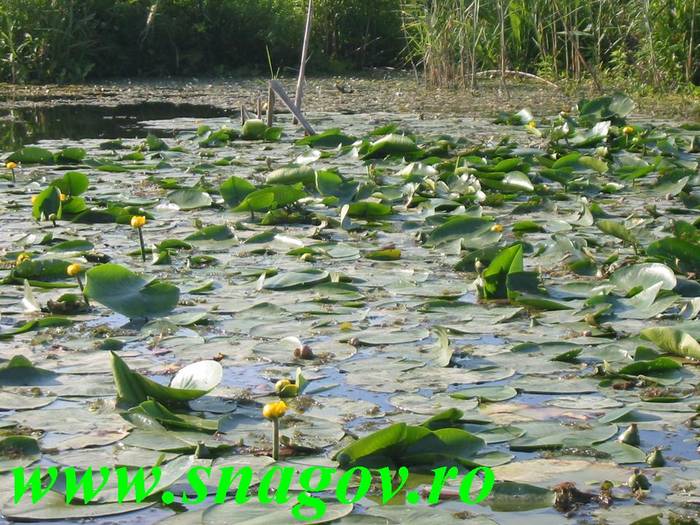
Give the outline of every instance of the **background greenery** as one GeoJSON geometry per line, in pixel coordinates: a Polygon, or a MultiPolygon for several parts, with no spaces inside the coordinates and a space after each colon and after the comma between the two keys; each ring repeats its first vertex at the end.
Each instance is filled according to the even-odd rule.
{"type": "MultiPolygon", "coordinates": [[[[305,17],[305,2],[297,0],[1,0],[0,9],[0,80],[31,82],[65,81],[122,76],[196,75],[269,71],[267,53],[268,47],[275,67],[297,67],[305,17]]],[[[393,0],[316,0],[315,5],[314,46],[310,64],[325,70],[334,70],[394,63],[403,46],[400,17],[393,0]]]]}
{"type": "Polygon", "coordinates": [[[628,90],[636,90],[643,86],[658,89],[679,89],[700,81],[700,60],[698,53],[700,38],[700,0],[402,0],[402,8],[410,54],[414,62],[423,66],[428,79],[436,83],[472,83],[472,72],[494,69],[512,69],[536,74],[552,80],[587,78],[596,82],[613,81],[628,90]]]}
{"type": "MultiPolygon", "coordinates": [[[[682,89],[700,81],[700,65],[697,52],[700,39],[697,0],[316,0],[311,71],[338,72],[372,66],[413,66],[435,84],[472,84],[472,72],[501,68],[528,72],[554,80],[567,79],[609,80],[661,89],[682,89]]],[[[275,68],[296,68],[306,9],[306,0],[2,0],[0,7],[0,80],[15,82],[65,82],[104,77],[268,73],[268,48],[275,68]]]]}

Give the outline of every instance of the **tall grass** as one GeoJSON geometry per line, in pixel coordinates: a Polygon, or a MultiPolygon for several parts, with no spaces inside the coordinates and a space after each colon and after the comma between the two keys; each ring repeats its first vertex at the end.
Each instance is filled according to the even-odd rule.
{"type": "MultiPolygon", "coordinates": [[[[412,64],[431,84],[475,86],[479,72],[496,71],[503,79],[511,69],[555,80],[591,79],[599,85],[608,81],[669,89],[700,82],[700,0],[316,0],[310,63],[315,71],[341,71],[369,66],[412,64]]],[[[297,68],[307,0],[0,0],[0,81],[25,82],[62,82],[105,77],[226,74],[238,72],[265,73],[268,48],[276,67],[297,68]]]]}
{"type": "Polygon", "coordinates": [[[619,82],[640,83],[656,88],[674,89],[692,82],[700,83],[700,59],[698,55],[700,31],[698,0],[401,0],[403,25],[407,40],[408,57],[412,62],[423,66],[427,80],[436,84],[473,84],[478,71],[497,70],[505,76],[506,71],[514,70],[538,75],[551,79],[591,79],[599,84],[603,81],[613,79],[619,82]]]}
{"type": "Polygon", "coordinates": [[[83,78],[91,71],[93,64],[87,59],[95,45],[94,19],[92,14],[85,9],[82,0],[1,0],[0,5],[0,79],[7,78],[14,82],[32,79],[43,81],[53,81],[60,82],[76,78],[83,78]],[[29,28],[41,28],[40,31],[33,31],[29,28]]]}

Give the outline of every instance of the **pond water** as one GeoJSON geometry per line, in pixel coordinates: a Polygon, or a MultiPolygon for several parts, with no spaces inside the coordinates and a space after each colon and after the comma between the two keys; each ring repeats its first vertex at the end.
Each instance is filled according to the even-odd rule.
{"type": "Polygon", "coordinates": [[[185,117],[196,118],[210,118],[230,116],[231,112],[214,106],[182,103],[150,102],[151,103],[128,104],[107,107],[91,104],[79,104],[25,107],[0,111],[0,150],[7,151],[17,149],[26,144],[31,144],[44,140],[53,140],[64,141],[88,139],[144,138],[148,133],[165,134],[167,130],[155,130],[149,131],[143,126],[144,121],[163,120],[185,117]]]}
{"type": "MultiPolygon", "coordinates": [[[[282,421],[284,465],[336,465],[334,454],[392,424],[419,426],[434,415],[456,408],[443,424],[455,435],[451,446],[433,425],[429,456],[414,453],[414,470],[457,462],[492,466],[500,486],[484,504],[470,507],[452,499],[430,508],[425,501],[381,506],[374,495],[351,507],[332,506],[340,523],[459,523],[463,524],[660,523],[675,513],[697,519],[700,495],[697,415],[700,349],[698,263],[698,131],[671,123],[655,126],[641,118],[625,133],[623,115],[611,114],[607,121],[579,115],[495,125],[493,119],[460,117],[429,119],[410,113],[341,114],[315,111],[308,116],[316,130],[341,129],[321,142],[297,143],[303,136],[286,115],[276,116],[282,135],[266,129],[266,141],[238,135],[238,115],[207,105],[153,103],[107,107],[73,105],[13,110],[0,120],[0,152],[34,144],[51,152],[18,151],[19,166],[1,182],[0,204],[3,214],[0,301],[0,430],[4,437],[20,434],[36,438],[38,447],[21,450],[0,443],[0,489],[10,495],[9,467],[19,465],[170,466],[176,495],[185,489],[182,465],[269,465],[271,424],[259,415],[262,404],[276,400],[275,383],[301,370],[308,384],[282,421]],[[110,348],[132,369],[163,385],[184,365],[213,359],[224,367],[221,379],[206,396],[169,408],[190,419],[183,421],[116,406],[110,348]],[[595,502],[556,511],[553,488],[566,481],[596,495],[605,480],[613,481],[615,502],[607,509],[595,502]],[[51,182],[80,179],[85,174],[88,184],[57,183],[64,197],[55,225],[46,216],[51,182]],[[82,308],[80,290],[65,268],[75,261],[86,267],[91,309],[82,308]],[[106,260],[144,275],[145,281],[123,276],[110,285],[98,276],[106,260]],[[179,287],[179,296],[165,309],[164,288],[154,297],[144,285],[153,278],[179,287]],[[650,491],[633,493],[626,483],[635,468],[642,468],[652,484],[650,491]],[[148,253],[142,262],[138,234],[128,225],[133,214],[149,217],[142,231],[148,253]],[[632,424],[639,426],[640,444],[623,444],[616,439],[632,424]],[[666,466],[651,469],[644,460],[656,446],[664,452],[666,466]],[[297,359],[292,337],[311,347],[312,359],[297,359]],[[130,313],[142,308],[166,310],[145,320],[130,313]],[[204,432],[200,418],[219,421],[219,433],[204,432]],[[51,308],[55,327],[30,322],[48,317],[51,308]],[[17,354],[29,359],[13,368],[5,368],[17,354]]],[[[11,520],[141,524],[263,523],[270,507],[224,508],[151,502],[114,507],[112,492],[96,506],[65,506],[53,501],[35,506],[4,504],[1,512],[11,520]]],[[[399,461],[408,448],[397,443],[387,455],[399,461]]],[[[295,523],[290,517],[274,515],[279,523],[295,523]]]]}

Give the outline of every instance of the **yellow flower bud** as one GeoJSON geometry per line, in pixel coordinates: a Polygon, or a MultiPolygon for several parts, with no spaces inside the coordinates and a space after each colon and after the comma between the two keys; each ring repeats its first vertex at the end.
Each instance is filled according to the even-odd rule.
{"type": "Polygon", "coordinates": [[[278,393],[282,391],[285,387],[291,384],[291,381],[287,379],[280,379],[275,385],[275,392],[278,393]]]}
{"type": "Polygon", "coordinates": [[[532,120],[527,123],[527,127],[531,129],[535,129],[537,126],[536,121],[534,120],[532,120]]]}
{"type": "Polygon", "coordinates": [[[10,170],[13,170],[17,168],[18,167],[17,163],[10,161],[6,163],[6,168],[10,170]]]}
{"type": "Polygon", "coordinates": [[[64,202],[70,197],[62,193],[59,193],[59,198],[61,202],[64,202]]]}
{"type": "Polygon", "coordinates": [[[32,195],[31,198],[31,202],[33,205],[36,201],[38,197],[37,195],[32,195]]]}
{"type": "Polygon", "coordinates": [[[18,255],[16,259],[16,263],[15,263],[17,266],[31,259],[31,256],[28,254],[23,252],[18,255]]]}
{"type": "Polygon", "coordinates": [[[279,402],[270,403],[266,404],[263,408],[262,413],[264,417],[271,420],[280,418],[286,413],[287,407],[286,403],[283,401],[277,401],[279,402]]]}
{"type": "Polygon", "coordinates": [[[635,130],[634,129],[632,126],[625,126],[622,131],[624,135],[628,135],[633,134],[635,130]]]}
{"type": "Polygon", "coordinates": [[[73,277],[77,275],[82,272],[82,267],[81,265],[77,263],[73,263],[68,266],[66,271],[69,276],[73,277]]]}
{"type": "Polygon", "coordinates": [[[495,224],[489,229],[493,232],[500,233],[502,233],[504,228],[503,227],[501,224],[495,224]]]}
{"type": "Polygon", "coordinates": [[[144,216],[132,216],[130,223],[132,228],[138,229],[143,227],[146,223],[146,217],[144,216]]]}

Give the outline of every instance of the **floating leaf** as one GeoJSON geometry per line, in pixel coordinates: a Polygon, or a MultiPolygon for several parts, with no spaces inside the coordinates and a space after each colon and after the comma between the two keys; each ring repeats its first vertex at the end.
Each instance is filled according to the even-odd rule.
{"type": "Polygon", "coordinates": [[[174,285],[157,280],[148,282],[126,268],[116,264],[109,263],[96,266],[86,272],[85,294],[90,298],[119,313],[131,318],[152,318],[167,315],[177,305],[179,298],[179,289],[174,285]]]}
{"type": "Polygon", "coordinates": [[[266,124],[262,120],[256,119],[248,119],[244,124],[241,131],[241,138],[248,140],[259,140],[263,139],[268,128],[266,124]]]}
{"type": "Polygon", "coordinates": [[[0,438],[0,467],[4,472],[19,467],[25,467],[37,461],[41,456],[41,452],[37,440],[28,436],[11,436],[0,438]]]}
{"type": "Polygon", "coordinates": [[[125,416],[128,419],[135,414],[139,414],[148,416],[154,419],[167,428],[208,432],[212,433],[217,431],[219,426],[218,420],[209,420],[187,414],[178,414],[174,413],[164,406],[156,401],[148,400],[130,409],[125,416]]]}
{"type": "Polygon", "coordinates": [[[204,396],[219,384],[223,375],[223,370],[220,364],[214,361],[201,361],[182,368],[171,381],[170,386],[165,386],[132,371],[124,361],[113,352],[110,351],[112,371],[119,401],[127,405],[138,405],[152,398],[166,405],[177,404],[204,396]]]}
{"type": "Polygon", "coordinates": [[[344,146],[352,144],[356,141],[355,137],[344,134],[339,128],[332,128],[320,133],[302,138],[295,143],[299,146],[309,146],[325,148],[334,148],[338,146],[344,146]]]}
{"type": "Polygon", "coordinates": [[[413,140],[405,135],[389,134],[370,144],[366,153],[363,158],[366,159],[383,158],[392,155],[402,155],[414,152],[418,150],[417,146],[413,140]]]}
{"type": "Polygon", "coordinates": [[[361,201],[350,204],[347,213],[348,216],[354,218],[371,219],[385,217],[393,213],[392,207],[386,204],[368,201],[361,201]]]}
{"type": "Polygon", "coordinates": [[[12,272],[12,277],[19,279],[26,279],[30,281],[43,281],[48,282],[66,280],[69,278],[66,272],[70,262],[58,259],[46,258],[48,259],[31,259],[23,262],[15,267],[12,272]]]}
{"type": "Polygon", "coordinates": [[[228,206],[234,208],[240,204],[248,194],[249,194],[256,190],[255,186],[248,181],[240,177],[232,176],[225,181],[220,187],[220,194],[228,206]]]}
{"type": "Polygon", "coordinates": [[[346,181],[334,171],[316,171],[316,190],[323,196],[330,196],[338,198],[338,204],[345,204],[350,202],[356,194],[358,190],[358,183],[350,181],[346,181]]]}
{"type": "Polygon", "coordinates": [[[80,172],[68,172],[64,174],[63,178],[53,182],[52,185],[58,188],[64,195],[73,196],[78,196],[85,192],[89,186],[89,180],[87,176],[80,172]]]}
{"type": "Polygon", "coordinates": [[[50,490],[37,504],[32,503],[31,498],[25,498],[18,504],[8,502],[3,509],[3,515],[12,521],[41,522],[55,520],[63,520],[69,522],[75,522],[85,519],[98,518],[104,516],[111,516],[145,509],[155,504],[155,502],[149,502],[137,503],[131,502],[96,504],[87,505],[83,503],[66,504],[64,495],[50,490]]]}
{"type": "Polygon", "coordinates": [[[652,242],[646,250],[647,255],[661,259],[675,266],[677,265],[687,271],[696,272],[700,271],[700,244],[691,242],[671,237],[652,242]]]}
{"type": "Polygon", "coordinates": [[[305,197],[306,193],[300,188],[296,186],[278,185],[256,190],[246,195],[239,205],[234,208],[235,212],[248,211],[252,212],[272,210],[292,204],[305,197]]]}
{"type": "Polygon", "coordinates": [[[306,270],[308,271],[286,272],[281,273],[265,280],[264,288],[271,290],[285,290],[309,287],[329,280],[329,273],[321,270],[306,270]]]}
{"type": "Polygon", "coordinates": [[[649,288],[659,282],[662,283],[661,289],[668,290],[672,290],[676,287],[677,281],[674,272],[665,265],[657,263],[644,263],[624,267],[616,271],[611,275],[610,280],[623,294],[628,294],[633,291],[638,291],[649,288]]]}
{"type": "Polygon", "coordinates": [[[185,237],[184,241],[221,241],[231,239],[235,237],[233,232],[227,225],[211,225],[202,228],[196,232],[185,237]]]}
{"type": "Polygon", "coordinates": [[[496,402],[508,400],[516,396],[517,392],[514,388],[507,386],[478,386],[450,393],[450,396],[457,399],[476,399],[487,402],[496,402]]]}
{"type": "Polygon", "coordinates": [[[477,237],[489,231],[494,224],[493,220],[479,217],[473,217],[466,215],[452,217],[444,223],[434,229],[429,236],[427,241],[431,244],[438,244],[469,237],[477,237]]]}
{"type": "Polygon", "coordinates": [[[481,277],[483,282],[480,294],[487,299],[502,299],[508,296],[506,283],[508,275],[514,273],[523,271],[523,260],[522,245],[516,244],[503,250],[498,254],[484,271],[481,277]]]}
{"type": "Polygon", "coordinates": [[[683,330],[670,327],[651,327],[641,330],[640,335],[641,337],[652,342],[665,352],[694,359],[700,360],[700,343],[691,335],[683,330]]]}
{"type": "Polygon", "coordinates": [[[191,188],[187,188],[174,191],[168,195],[168,199],[182,210],[189,210],[208,207],[212,205],[212,199],[207,193],[191,188]]]}
{"type": "Polygon", "coordinates": [[[50,151],[40,147],[30,146],[29,147],[25,147],[11,154],[7,159],[9,161],[24,164],[49,164],[53,163],[54,157],[50,151]]]}
{"type": "Polygon", "coordinates": [[[633,245],[637,244],[637,241],[635,237],[629,229],[621,223],[613,220],[602,219],[597,221],[595,224],[602,232],[606,233],[633,245]]]}
{"type": "Polygon", "coordinates": [[[469,461],[485,444],[483,440],[465,431],[454,428],[444,428],[433,431],[421,426],[410,426],[403,423],[398,423],[364,437],[339,451],[335,457],[342,468],[347,469],[357,466],[364,466],[370,468],[423,465],[432,465],[446,460],[469,461]]]}
{"type": "Polygon", "coordinates": [[[89,241],[81,239],[75,239],[61,242],[50,247],[47,251],[52,252],[72,252],[89,251],[94,248],[94,244],[89,241]]]}
{"type": "Polygon", "coordinates": [[[315,184],[316,174],[314,170],[308,166],[287,166],[289,167],[280,168],[269,173],[266,178],[266,183],[272,185],[294,185],[301,182],[304,186],[312,186],[315,184]]]}
{"type": "Polygon", "coordinates": [[[0,368],[0,386],[37,386],[48,385],[57,383],[57,374],[51,371],[35,367],[32,364],[26,357],[19,355],[15,355],[9,362],[0,368]]]}
{"type": "Polygon", "coordinates": [[[378,261],[395,261],[401,259],[401,250],[393,248],[391,249],[386,249],[373,251],[365,253],[364,256],[365,258],[378,261]]]}
{"type": "Polygon", "coordinates": [[[60,219],[62,210],[61,193],[57,187],[53,186],[49,186],[37,195],[33,201],[32,208],[32,216],[37,220],[48,220],[51,215],[55,215],[56,219],[60,219]]]}
{"type": "Polygon", "coordinates": [[[553,506],[555,499],[555,495],[553,491],[532,485],[525,484],[507,481],[497,481],[494,485],[490,495],[486,502],[491,509],[496,512],[525,512],[538,509],[549,508],[553,506]]]}
{"type": "Polygon", "coordinates": [[[13,336],[44,328],[53,327],[62,327],[71,325],[74,321],[60,317],[46,317],[39,319],[29,321],[16,328],[6,331],[0,333],[0,339],[12,338],[13,336]]]}

